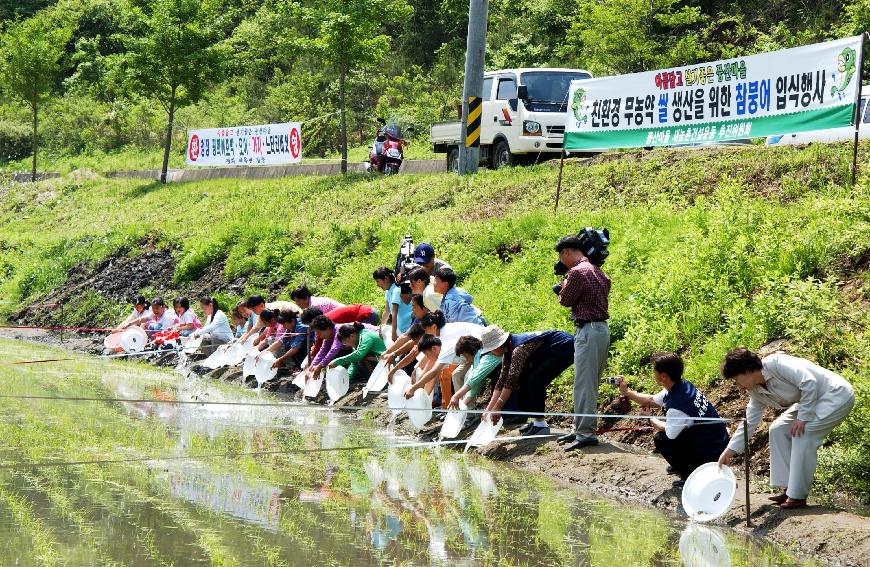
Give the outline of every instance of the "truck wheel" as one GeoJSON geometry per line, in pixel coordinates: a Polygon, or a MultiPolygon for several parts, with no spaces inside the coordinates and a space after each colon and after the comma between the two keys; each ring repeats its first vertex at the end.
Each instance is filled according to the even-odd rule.
{"type": "Polygon", "coordinates": [[[516,162],[516,158],[510,150],[509,144],[505,140],[501,140],[496,144],[492,159],[493,169],[499,169],[508,166],[513,166],[516,162]]]}
{"type": "Polygon", "coordinates": [[[447,156],[447,168],[448,172],[457,173],[459,172],[459,149],[454,147],[449,150],[447,156]]]}

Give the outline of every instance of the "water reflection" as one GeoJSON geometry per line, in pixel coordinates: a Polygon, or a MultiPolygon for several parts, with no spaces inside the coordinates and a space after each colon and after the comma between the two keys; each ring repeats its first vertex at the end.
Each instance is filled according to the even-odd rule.
{"type": "MultiPolygon", "coordinates": [[[[376,431],[339,412],[275,407],[168,405],[144,402],[99,406],[32,404],[16,406],[0,402],[0,426],[4,434],[34,430],[65,419],[80,428],[77,436],[35,438],[52,456],[71,449],[88,455],[88,443],[121,430],[137,440],[116,437],[117,452],[140,455],[156,443],[162,449],[203,453],[286,451],[254,459],[185,461],[179,462],[11,471],[0,475],[0,552],[24,565],[39,563],[38,555],[52,548],[68,565],[123,564],[128,566],[165,564],[188,565],[503,565],[676,566],[740,566],[796,564],[789,556],[708,526],[691,525],[685,529],[661,513],[587,497],[545,478],[444,448],[388,449],[377,446],[397,441],[390,432],[376,431]],[[358,452],[339,449],[359,446],[371,447],[358,452]],[[72,421],[64,412],[80,411],[72,421]]],[[[99,392],[117,397],[215,401],[248,399],[250,394],[205,380],[168,379],[166,374],[141,372],[132,377],[119,373],[102,378],[99,392]]],[[[38,381],[18,380],[34,393],[38,381]]]]}
{"type": "Polygon", "coordinates": [[[694,523],[690,523],[681,533],[679,544],[680,554],[685,567],[731,567],[732,564],[728,547],[724,534],[715,528],[694,523]]]}

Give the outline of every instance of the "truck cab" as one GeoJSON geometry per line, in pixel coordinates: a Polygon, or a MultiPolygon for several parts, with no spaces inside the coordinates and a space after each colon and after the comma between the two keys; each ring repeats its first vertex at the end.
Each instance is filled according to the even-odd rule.
{"type": "MultiPolygon", "coordinates": [[[[480,163],[494,169],[525,162],[536,162],[561,153],[567,109],[570,103],[567,99],[570,81],[591,78],[591,72],[577,69],[553,68],[522,68],[491,71],[484,74],[480,148],[480,163]]],[[[434,153],[446,153],[448,170],[458,171],[458,154],[462,130],[461,121],[436,123],[431,127],[430,136],[434,153]]]]}

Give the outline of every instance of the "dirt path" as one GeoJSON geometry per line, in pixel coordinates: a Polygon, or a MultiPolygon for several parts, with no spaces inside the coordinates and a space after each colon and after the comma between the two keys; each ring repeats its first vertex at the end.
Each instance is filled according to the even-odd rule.
{"type": "MultiPolygon", "coordinates": [[[[630,503],[682,513],[679,490],[672,487],[673,477],[666,474],[664,460],[637,445],[627,445],[618,441],[618,434],[604,434],[601,445],[571,454],[564,453],[554,438],[510,441],[493,444],[480,452],[486,457],[528,470],[544,474],[573,486],[582,486],[583,490],[630,503]]],[[[752,528],[746,528],[743,476],[740,471],[735,470],[738,476],[738,495],[730,511],[714,523],[769,541],[803,556],[814,558],[837,566],[864,567],[870,565],[870,519],[842,509],[815,504],[804,510],[784,511],[767,502],[766,479],[752,476],[751,508],[752,528]]],[[[14,330],[2,329],[0,337],[54,344],[76,351],[93,353],[95,347],[93,339],[69,337],[62,345],[56,336],[37,330],[14,330]]],[[[334,406],[339,410],[344,406],[370,405],[373,409],[386,407],[385,395],[362,401],[359,385],[334,406]]],[[[416,436],[423,440],[432,439],[437,436],[441,424],[434,422],[416,435],[405,417],[400,417],[395,426],[398,432],[416,436]]],[[[240,369],[220,369],[207,375],[224,381],[239,381],[240,369]]],[[[386,412],[378,412],[374,417],[376,423],[386,425],[389,419],[386,412]]],[[[514,432],[508,431],[503,436],[515,436],[514,432]]],[[[362,418],[359,412],[353,414],[362,418]]]]}

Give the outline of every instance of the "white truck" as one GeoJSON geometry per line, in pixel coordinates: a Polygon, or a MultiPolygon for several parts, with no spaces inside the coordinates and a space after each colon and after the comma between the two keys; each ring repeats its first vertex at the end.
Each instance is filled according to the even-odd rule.
{"type": "MultiPolygon", "coordinates": [[[[480,145],[480,163],[494,169],[557,155],[562,151],[566,116],[569,103],[567,99],[570,81],[591,78],[591,72],[577,69],[551,68],[522,68],[485,72],[484,77],[480,145]]],[[[448,171],[457,171],[462,128],[460,120],[433,124],[429,132],[434,153],[446,153],[448,171]]]]}

